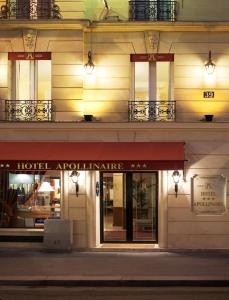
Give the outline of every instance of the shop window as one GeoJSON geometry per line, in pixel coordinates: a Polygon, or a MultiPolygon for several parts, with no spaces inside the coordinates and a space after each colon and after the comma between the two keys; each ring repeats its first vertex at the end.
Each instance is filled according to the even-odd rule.
{"type": "Polygon", "coordinates": [[[45,219],[50,218],[60,218],[61,214],[61,182],[60,173],[52,171],[41,174],[42,173],[30,172],[13,172],[1,171],[0,176],[0,228],[43,228],[45,219]],[[48,189],[41,189],[43,183],[47,183],[49,187],[48,189]]]}

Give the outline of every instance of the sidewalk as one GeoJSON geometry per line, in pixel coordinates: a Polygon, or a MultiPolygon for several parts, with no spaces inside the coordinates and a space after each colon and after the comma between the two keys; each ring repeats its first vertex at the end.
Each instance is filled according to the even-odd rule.
{"type": "Polygon", "coordinates": [[[6,285],[69,286],[179,286],[229,286],[229,251],[202,252],[192,251],[188,252],[184,251],[174,252],[146,252],[140,251],[110,252],[88,252],[52,253],[44,252],[37,250],[26,250],[0,249],[0,285],[6,285]]]}

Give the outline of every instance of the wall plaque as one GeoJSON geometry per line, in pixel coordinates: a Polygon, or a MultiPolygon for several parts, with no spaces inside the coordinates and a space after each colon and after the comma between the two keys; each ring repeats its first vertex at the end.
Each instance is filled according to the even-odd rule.
{"type": "Polygon", "coordinates": [[[215,94],[215,92],[213,91],[204,91],[203,93],[203,97],[206,98],[214,98],[215,94]]]}
{"type": "Polygon", "coordinates": [[[205,176],[195,175],[192,179],[192,208],[193,212],[199,215],[204,215],[209,214],[207,215],[221,214],[225,212],[226,208],[226,178],[221,175],[205,176]]]}

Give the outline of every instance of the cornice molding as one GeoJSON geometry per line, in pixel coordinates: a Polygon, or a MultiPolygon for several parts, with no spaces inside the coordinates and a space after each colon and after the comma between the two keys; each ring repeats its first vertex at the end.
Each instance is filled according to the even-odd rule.
{"type": "Polygon", "coordinates": [[[130,22],[126,21],[106,22],[90,22],[90,20],[83,19],[83,20],[62,20],[36,20],[27,20],[29,21],[21,20],[0,20],[0,31],[25,29],[44,30],[81,30],[87,32],[91,31],[96,32],[145,32],[149,31],[168,32],[229,32],[229,22],[182,22],[179,21],[175,22],[149,22],[151,21],[143,22],[130,22]]]}

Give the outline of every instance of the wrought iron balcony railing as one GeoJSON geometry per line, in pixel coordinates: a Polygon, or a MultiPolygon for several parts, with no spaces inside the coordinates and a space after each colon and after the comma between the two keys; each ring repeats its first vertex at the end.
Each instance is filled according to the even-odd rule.
{"type": "Polygon", "coordinates": [[[0,17],[0,19],[32,19],[30,20],[39,19],[60,19],[61,15],[59,5],[55,4],[55,0],[6,0],[6,4],[1,6],[0,17]]]}
{"type": "Polygon", "coordinates": [[[175,121],[175,114],[176,108],[175,106],[176,102],[174,101],[130,101],[128,107],[129,117],[129,121],[143,122],[148,121],[150,122],[155,121],[175,121]]]}
{"type": "Polygon", "coordinates": [[[134,1],[129,1],[129,19],[132,21],[175,21],[176,19],[176,1],[168,1],[158,0],[150,1],[132,0],[134,1]]]}
{"type": "Polygon", "coordinates": [[[52,100],[6,100],[5,103],[5,119],[8,121],[27,121],[31,122],[44,121],[54,121],[55,115],[55,109],[54,104],[52,100]]]}

